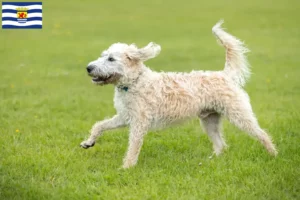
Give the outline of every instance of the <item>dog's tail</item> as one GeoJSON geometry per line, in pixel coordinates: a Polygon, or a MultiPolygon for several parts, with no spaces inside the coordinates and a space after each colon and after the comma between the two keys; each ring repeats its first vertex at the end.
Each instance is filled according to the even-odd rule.
{"type": "Polygon", "coordinates": [[[238,85],[243,86],[245,85],[246,81],[250,76],[250,71],[248,62],[245,53],[249,52],[249,51],[240,40],[226,32],[225,32],[221,26],[224,20],[220,20],[212,29],[213,33],[221,44],[226,50],[226,60],[224,72],[235,81],[238,85]]]}

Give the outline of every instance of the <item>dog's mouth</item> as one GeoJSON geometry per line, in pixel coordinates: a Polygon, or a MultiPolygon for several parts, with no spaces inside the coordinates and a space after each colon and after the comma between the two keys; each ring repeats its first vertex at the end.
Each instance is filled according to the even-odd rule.
{"type": "Polygon", "coordinates": [[[92,77],[92,82],[98,85],[101,85],[113,83],[117,82],[117,80],[121,77],[117,74],[110,74],[112,75],[102,76],[92,76],[93,78],[92,77]]]}
{"type": "Polygon", "coordinates": [[[108,75],[110,76],[97,76],[92,78],[92,81],[96,83],[99,83],[108,81],[112,76],[113,75],[108,75]]]}

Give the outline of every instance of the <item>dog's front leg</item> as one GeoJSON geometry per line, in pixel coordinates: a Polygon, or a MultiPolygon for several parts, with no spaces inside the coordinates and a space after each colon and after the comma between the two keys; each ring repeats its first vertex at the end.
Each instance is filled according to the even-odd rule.
{"type": "Polygon", "coordinates": [[[132,123],[130,129],[129,141],[129,145],[126,156],[125,157],[123,161],[123,168],[129,168],[133,166],[137,163],[138,158],[143,142],[143,138],[146,133],[147,133],[148,129],[147,123],[143,122],[139,122],[135,123],[132,123]]]}
{"type": "Polygon", "coordinates": [[[93,128],[92,126],[90,137],[86,140],[82,142],[81,142],[80,146],[86,149],[90,147],[94,146],[96,140],[98,136],[102,135],[103,132],[107,130],[113,129],[124,126],[126,125],[123,119],[119,115],[115,115],[113,118],[100,121],[94,124],[93,128]]]}

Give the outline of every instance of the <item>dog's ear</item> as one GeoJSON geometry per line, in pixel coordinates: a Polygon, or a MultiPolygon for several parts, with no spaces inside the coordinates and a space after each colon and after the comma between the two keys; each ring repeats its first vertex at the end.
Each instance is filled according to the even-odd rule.
{"type": "Polygon", "coordinates": [[[156,44],[152,42],[151,41],[148,45],[140,49],[139,49],[133,44],[128,47],[130,47],[127,53],[128,58],[132,60],[138,60],[143,62],[150,59],[155,57],[160,53],[161,49],[160,45],[156,44]]]}

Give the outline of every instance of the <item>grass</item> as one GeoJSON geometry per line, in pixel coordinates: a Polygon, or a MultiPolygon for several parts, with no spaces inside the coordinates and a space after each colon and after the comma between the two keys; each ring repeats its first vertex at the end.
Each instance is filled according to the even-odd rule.
{"type": "Polygon", "coordinates": [[[204,1],[192,0],[187,2],[166,0],[140,1],[136,0],[120,1],[64,1],[52,0],[43,2],[43,30],[0,30],[0,177],[0,199],[181,199],[300,199],[300,155],[299,151],[300,117],[300,55],[299,0],[282,1],[278,0],[226,1],[204,1]],[[98,87],[92,85],[85,71],[85,66],[111,44],[120,41],[142,46],[153,40],[163,46],[161,55],[147,63],[153,70],[163,71],[220,70],[224,65],[224,49],[217,45],[211,33],[211,27],[221,18],[225,19],[227,30],[245,41],[252,51],[249,55],[253,73],[251,79],[246,88],[260,123],[272,135],[280,154],[275,158],[270,157],[260,144],[225,121],[224,126],[225,137],[230,147],[221,157],[209,159],[212,149],[211,143],[201,129],[196,119],[181,125],[147,134],[137,167],[127,170],[119,170],[127,145],[128,129],[120,129],[106,133],[91,150],[82,150],[78,144],[87,136],[90,128],[95,121],[114,115],[112,86],[98,87]]]}

